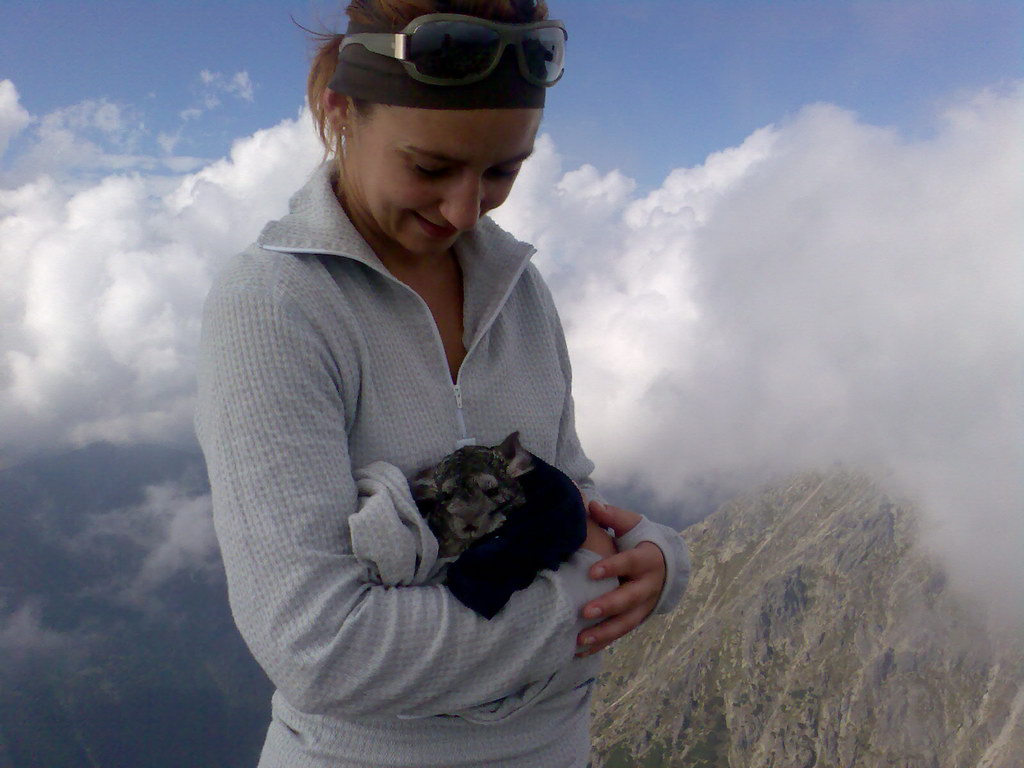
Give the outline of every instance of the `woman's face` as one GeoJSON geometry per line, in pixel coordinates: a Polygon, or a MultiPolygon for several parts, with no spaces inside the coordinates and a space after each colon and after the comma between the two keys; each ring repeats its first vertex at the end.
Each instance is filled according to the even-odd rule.
{"type": "Polygon", "coordinates": [[[353,109],[340,106],[343,97],[327,102],[337,110],[332,114],[346,126],[346,148],[339,187],[347,211],[356,227],[379,256],[409,262],[448,251],[460,234],[473,228],[480,216],[500,205],[507,198],[523,161],[531,153],[543,110],[537,109],[433,110],[376,105],[367,116],[357,116],[353,109]]]}

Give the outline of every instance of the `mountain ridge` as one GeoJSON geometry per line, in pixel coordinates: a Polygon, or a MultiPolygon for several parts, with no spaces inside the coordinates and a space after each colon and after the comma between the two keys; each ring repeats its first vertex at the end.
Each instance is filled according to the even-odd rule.
{"type": "Polygon", "coordinates": [[[726,504],[709,517],[683,531],[695,563],[690,588],[675,613],[653,619],[609,651],[594,708],[595,768],[633,765],[702,768],[849,766],[919,768],[974,768],[984,757],[987,768],[1017,768],[1024,763],[1024,734],[1019,691],[1024,690],[1024,647],[1019,633],[993,631],[982,613],[953,591],[941,567],[919,542],[919,517],[908,503],[894,500],[863,475],[841,469],[823,473],[809,473],[726,504]]]}

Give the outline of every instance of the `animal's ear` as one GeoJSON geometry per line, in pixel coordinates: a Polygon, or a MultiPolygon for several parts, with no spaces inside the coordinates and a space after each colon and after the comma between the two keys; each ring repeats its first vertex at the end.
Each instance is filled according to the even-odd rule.
{"type": "Polygon", "coordinates": [[[519,431],[511,433],[498,447],[499,452],[508,460],[508,470],[511,477],[517,477],[526,473],[534,468],[533,457],[522,445],[519,440],[519,431]]]}
{"type": "Polygon", "coordinates": [[[438,496],[438,489],[434,475],[433,467],[427,467],[415,475],[410,482],[411,493],[413,497],[417,502],[422,501],[436,500],[438,496]]]}

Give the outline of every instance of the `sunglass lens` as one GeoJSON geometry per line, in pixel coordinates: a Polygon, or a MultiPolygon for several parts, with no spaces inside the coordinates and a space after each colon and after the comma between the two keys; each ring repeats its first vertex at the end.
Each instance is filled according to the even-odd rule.
{"type": "Polygon", "coordinates": [[[423,23],[410,38],[407,56],[420,73],[437,78],[458,79],[474,75],[486,70],[495,59],[500,45],[500,37],[496,31],[480,25],[463,22],[439,22],[423,23]]]}
{"type": "Polygon", "coordinates": [[[522,48],[527,69],[538,80],[545,83],[551,83],[559,79],[564,67],[565,35],[560,28],[546,27],[533,30],[522,42],[522,48]]]}

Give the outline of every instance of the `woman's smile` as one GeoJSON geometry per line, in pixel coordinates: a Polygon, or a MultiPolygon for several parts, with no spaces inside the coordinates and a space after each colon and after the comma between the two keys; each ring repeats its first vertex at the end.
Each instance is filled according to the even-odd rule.
{"type": "Polygon", "coordinates": [[[441,226],[434,223],[425,217],[413,211],[413,215],[424,231],[428,236],[434,239],[447,239],[452,237],[459,232],[455,227],[447,226],[441,226]]]}

